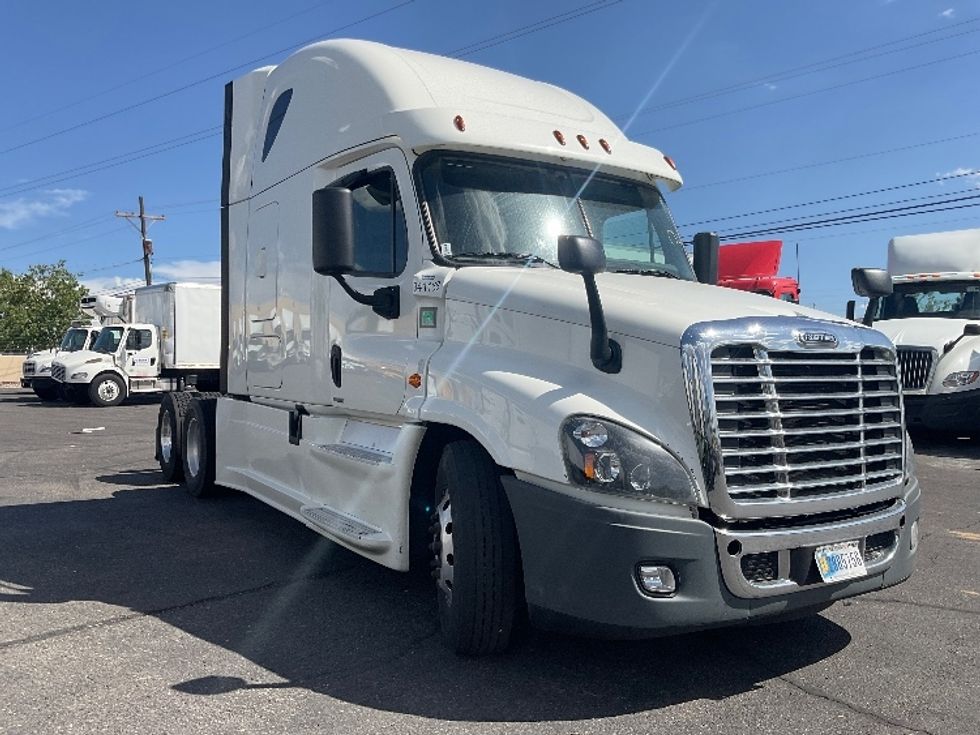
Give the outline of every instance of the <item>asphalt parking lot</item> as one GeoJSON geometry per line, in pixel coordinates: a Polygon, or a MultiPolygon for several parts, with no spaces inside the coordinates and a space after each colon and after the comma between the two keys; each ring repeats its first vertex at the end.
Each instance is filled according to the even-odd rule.
{"type": "Polygon", "coordinates": [[[978,733],[980,722],[980,445],[950,440],[917,440],[925,507],[919,568],[904,585],[836,605],[818,616],[776,625],[719,631],[644,642],[589,641],[532,632],[509,654],[480,660],[458,658],[442,649],[435,631],[433,596],[424,582],[389,571],[339,548],[275,511],[239,493],[200,502],[161,480],[153,457],[152,436],[157,407],[153,402],[105,409],[39,403],[29,392],[0,389],[0,733],[106,732],[570,733],[978,733]]]}

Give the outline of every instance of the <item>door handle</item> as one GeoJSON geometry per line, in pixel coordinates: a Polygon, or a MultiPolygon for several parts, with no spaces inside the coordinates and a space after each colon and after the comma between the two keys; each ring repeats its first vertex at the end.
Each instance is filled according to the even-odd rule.
{"type": "Polygon", "coordinates": [[[334,384],[337,388],[341,388],[341,374],[342,350],[340,346],[335,344],[331,347],[330,358],[330,370],[332,379],[334,384]]]}

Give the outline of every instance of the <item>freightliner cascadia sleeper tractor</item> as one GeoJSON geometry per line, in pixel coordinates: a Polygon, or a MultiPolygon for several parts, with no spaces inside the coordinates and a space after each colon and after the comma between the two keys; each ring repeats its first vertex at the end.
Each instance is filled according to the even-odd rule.
{"type": "MultiPolygon", "coordinates": [[[[532,624],[613,636],[646,636],[816,611],[839,599],[897,584],[912,572],[917,543],[920,492],[904,427],[894,348],[879,332],[795,305],[697,282],[662,194],[682,185],[672,161],[656,150],[630,141],[600,110],[562,89],[464,62],[358,41],[332,39],[227,84],[222,203],[223,325],[220,392],[163,401],[159,421],[182,423],[181,460],[186,489],[198,496],[218,485],[250,493],[337,543],[393,569],[432,568],[443,638],[457,652],[477,654],[501,650],[526,609],[532,624]]],[[[718,240],[701,236],[695,270],[711,275],[718,240]]]]}

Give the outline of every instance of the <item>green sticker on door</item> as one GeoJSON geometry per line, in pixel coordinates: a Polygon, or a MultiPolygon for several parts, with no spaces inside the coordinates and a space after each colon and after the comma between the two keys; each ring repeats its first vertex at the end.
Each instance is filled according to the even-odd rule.
{"type": "Polygon", "coordinates": [[[419,328],[423,329],[428,328],[437,328],[437,307],[419,307],[419,328]]]}

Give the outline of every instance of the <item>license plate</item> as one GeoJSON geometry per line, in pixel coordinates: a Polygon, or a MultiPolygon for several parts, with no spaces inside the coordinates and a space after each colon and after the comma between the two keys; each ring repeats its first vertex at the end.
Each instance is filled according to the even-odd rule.
{"type": "Polygon", "coordinates": [[[815,558],[822,580],[827,583],[840,581],[864,576],[867,574],[863,558],[858,541],[851,541],[818,547],[815,551],[815,558]]]}

